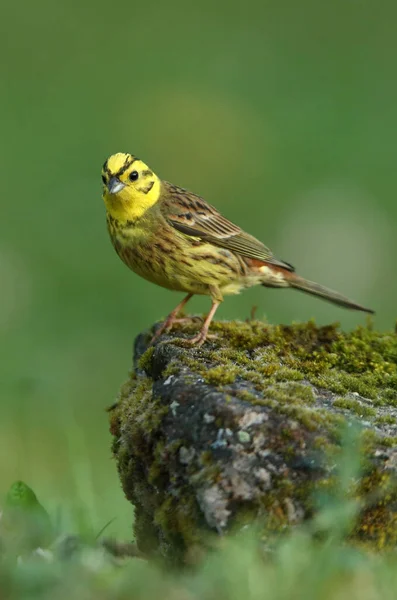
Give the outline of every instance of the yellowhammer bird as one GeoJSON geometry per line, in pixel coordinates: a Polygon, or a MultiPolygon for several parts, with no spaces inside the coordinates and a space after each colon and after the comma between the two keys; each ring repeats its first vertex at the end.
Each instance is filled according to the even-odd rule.
{"type": "Polygon", "coordinates": [[[323,298],[343,307],[373,313],[373,311],[353,302],[338,293],[298,276],[291,265],[275,258],[270,250],[259,241],[225,218],[213,207],[200,197],[184,189],[162,180],[141,160],[129,154],[119,153],[113,155],[104,163],[102,172],[103,196],[107,212],[107,224],[113,246],[126,265],[139,275],[152,282],[172,290],[187,292],[187,296],[169,315],[155,337],[168,330],[178,321],[178,314],[191,297],[196,294],[211,296],[212,306],[199,333],[188,341],[192,344],[202,345],[207,338],[209,326],[224,295],[237,294],[243,289],[260,284],[267,287],[292,287],[323,298]]]}

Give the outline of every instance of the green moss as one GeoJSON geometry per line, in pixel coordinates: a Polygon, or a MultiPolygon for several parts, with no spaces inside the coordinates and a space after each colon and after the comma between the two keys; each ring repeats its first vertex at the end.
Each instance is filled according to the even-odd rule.
{"type": "Polygon", "coordinates": [[[397,513],[389,509],[390,504],[396,503],[397,499],[397,487],[396,482],[388,472],[381,472],[375,469],[371,474],[362,478],[360,482],[356,493],[358,498],[365,497],[371,497],[373,500],[371,504],[364,508],[353,533],[355,537],[362,540],[373,549],[374,547],[379,550],[396,546],[397,542],[397,513]]]}
{"type": "Polygon", "coordinates": [[[397,436],[386,436],[381,438],[381,442],[384,446],[391,447],[397,447],[397,436]]]}
{"type": "Polygon", "coordinates": [[[167,367],[163,372],[162,375],[164,379],[166,379],[171,376],[176,374],[179,373],[179,367],[177,363],[170,363],[167,367]]]}
{"type": "Polygon", "coordinates": [[[236,397],[248,403],[254,404],[258,402],[258,397],[254,394],[251,392],[247,390],[238,390],[236,393],[236,397]]]}
{"type": "Polygon", "coordinates": [[[360,416],[365,417],[375,416],[377,414],[375,409],[360,402],[359,401],[347,398],[338,398],[333,402],[333,406],[340,408],[346,409],[360,416]]]}
{"type": "Polygon", "coordinates": [[[285,367],[280,367],[279,369],[274,370],[274,377],[276,381],[299,381],[304,379],[304,375],[299,371],[297,369],[293,369],[285,367]]]}
{"type": "Polygon", "coordinates": [[[237,367],[232,365],[227,368],[224,366],[220,365],[204,372],[203,376],[206,381],[211,384],[216,385],[224,385],[232,383],[235,381],[238,371],[237,367]]]}
{"type": "Polygon", "coordinates": [[[397,423],[397,419],[391,415],[380,415],[375,419],[375,423],[378,425],[385,425],[389,424],[390,425],[394,425],[397,423]]]}
{"type": "MultiPolygon", "coordinates": [[[[219,337],[218,348],[204,351],[204,358],[208,352],[208,359],[219,363],[219,368],[214,374],[222,376],[227,368],[233,373],[233,377],[238,375],[258,385],[281,381],[291,382],[305,379],[314,385],[334,392],[342,396],[355,392],[364,397],[374,400],[374,404],[397,406],[397,336],[394,332],[381,333],[373,331],[371,325],[367,327],[359,327],[350,333],[341,333],[336,325],[317,327],[314,322],[289,326],[271,326],[255,321],[250,323],[218,322],[213,324],[213,329],[219,337]]],[[[202,356],[196,361],[187,360],[189,368],[204,375],[202,356]]],[[[374,415],[369,406],[367,416],[374,415]]],[[[353,412],[358,407],[351,405],[353,412]]]]}
{"type": "Polygon", "coordinates": [[[150,346],[139,359],[138,363],[138,367],[143,370],[147,372],[149,371],[154,351],[154,346],[150,346]]]}
{"type": "Polygon", "coordinates": [[[369,327],[360,327],[350,333],[344,334],[339,331],[337,325],[318,327],[312,322],[287,326],[272,326],[254,321],[249,323],[227,322],[215,322],[211,328],[218,336],[216,347],[212,344],[210,348],[203,347],[198,358],[192,359],[190,355],[183,360],[190,369],[206,377],[205,359],[218,362],[219,369],[212,371],[214,384],[224,382],[240,374],[251,381],[261,383],[265,377],[279,381],[297,381],[305,379],[317,386],[326,388],[342,396],[350,392],[356,392],[365,397],[390,404],[397,403],[397,336],[393,333],[376,333],[369,327]],[[233,375],[225,373],[225,369],[232,370],[233,375]]]}
{"type": "Polygon", "coordinates": [[[199,521],[199,508],[195,499],[192,494],[189,488],[182,489],[180,495],[176,498],[172,496],[168,496],[156,509],[154,513],[154,524],[158,526],[173,542],[176,548],[183,540],[183,545],[187,547],[198,544],[202,540],[203,534],[196,525],[199,521]]]}
{"type": "Polygon", "coordinates": [[[321,451],[327,450],[329,445],[330,445],[330,439],[323,435],[316,435],[313,440],[313,449],[316,450],[323,450],[321,451]]]}

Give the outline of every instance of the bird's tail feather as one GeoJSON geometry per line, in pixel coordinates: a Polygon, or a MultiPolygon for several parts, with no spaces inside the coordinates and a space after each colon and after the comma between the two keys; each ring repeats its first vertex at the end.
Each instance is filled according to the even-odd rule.
{"type": "Polygon", "coordinates": [[[346,297],[317,283],[305,279],[293,273],[288,275],[288,280],[291,287],[310,294],[324,299],[337,305],[350,309],[362,311],[369,313],[374,314],[373,310],[358,304],[350,300],[346,297]]]}

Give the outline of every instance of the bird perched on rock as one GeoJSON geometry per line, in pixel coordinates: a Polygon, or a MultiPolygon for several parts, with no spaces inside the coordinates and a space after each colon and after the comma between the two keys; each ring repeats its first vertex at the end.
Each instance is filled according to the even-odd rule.
{"type": "Polygon", "coordinates": [[[186,297],[170,314],[156,334],[155,338],[180,320],[177,315],[194,294],[211,296],[212,306],[199,333],[189,340],[190,344],[202,345],[207,337],[210,324],[225,295],[235,294],[254,285],[262,285],[267,287],[294,288],[325,299],[342,307],[373,313],[371,309],[366,308],[333,291],[299,276],[290,264],[277,259],[264,244],[228,220],[216,209],[199,196],[161,179],[141,160],[128,153],[116,153],[106,160],[102,168],[103,196],[107,213],[107,224],[112,243],[117,253],[126,265],[141,277],[168,289],[187,293],[186,297]]]}

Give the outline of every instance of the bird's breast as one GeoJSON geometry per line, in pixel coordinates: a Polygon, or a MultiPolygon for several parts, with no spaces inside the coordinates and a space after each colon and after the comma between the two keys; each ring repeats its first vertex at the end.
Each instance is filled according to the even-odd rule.
{"type": "Polygon", "coordinates": [[[225,295],[238,293],[242,288],[258,283],[258,274],[251,278],[249,267],[243,258],[230,251],[176,231],[165,222],[161,226],[136,223],[116,223],[109,221],[108,227],[114,248],[124,263],[137,274],[150,281],[168,289],[191,292],[197,294],[208,294],[210,288],[215,286],[222,290],[225,295]]]}

